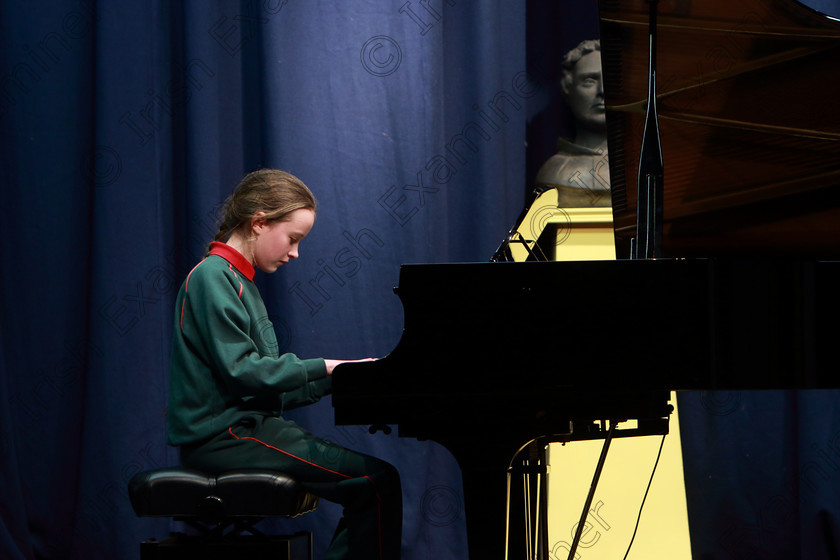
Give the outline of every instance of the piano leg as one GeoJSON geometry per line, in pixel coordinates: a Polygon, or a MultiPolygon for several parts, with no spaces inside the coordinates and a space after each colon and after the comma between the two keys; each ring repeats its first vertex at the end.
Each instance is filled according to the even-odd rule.
{"type": "MultiPolygon", "coordinates": [[[[451,450],[461,466],[470,560],[543,560],[548,558],[548,540],[546,478],[542,471],[545,467],[545,446],[549,439],[538,438],[524,447],[517,444],[523,440],[516,437],[503,443],[500,438],[493,441],[472,441],[469,449],[464,449],[462,440],[449,446],[445,441],[437,440],[451,450]],[[522,500],[530,488],[522,488],[521,477],[524,471],[513,462],[521,449],[531,464],[523,467],[539,478],[540,484],[531,498],[538,521],[530,530],[524,520],[525,511],[522,500]]],[[[611,421],[593,478],[569,558],[576,557],[574,549],[579,540],[610,445],[615,434],[616,422],[611,421]]],[[[667,430],[667,419],[664,425],[657,424],[658,430],[667,430]]]]}
{"type": "Polygon", "coordinates": [[[446,445],[458,460],[462,473],[469,556],[470,560],[524,560],[526,556],[526,537],[523,523],[508,524],[512,514],[515,520],[523,515],[521,500],[509,503],[510,480],[509,475],[512,460],[519,448],[516,444],[500,445],[498,440],[483,446],[478,444],[466,450],[446,445]]]}
{"type": "MultiPolygon", "coordinates": [[[[469,555],[470,560],[500,560],[509,558],[505,548],[510,545],[507,541],[507,516],[510,510],[507,501],[507,470],[511,457],[492,457],[488,456],[474,456],[464,461],[460,461],[462,471],[469,555]]],[[[520,558],[513,556],[511,560],[520,558]]]]}

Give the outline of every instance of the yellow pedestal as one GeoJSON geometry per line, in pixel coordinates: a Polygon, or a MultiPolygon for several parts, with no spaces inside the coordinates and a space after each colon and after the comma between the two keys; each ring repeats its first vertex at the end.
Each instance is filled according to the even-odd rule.
{"type": "Polygon", "coordinates": [[[552,260],[561,261],[615,260],[616,256],[615,251],[612,209],[608,208],[556,208],[554,214],[547,220],[546,227],[549,231],[544,233],[552,236],[554,240],[552,260]]]}
{"type": "Polygon", "coordinates": [[[550,189],[540,195],[532,204],[511,240],[509,247],[514,261],[521,262],[528,260],[530,255],[535,252],[540,254],[540,260],[612,260],[616,258],[614,242],[612,209],[608,207],[582,208],[558,208],[557,203],[557,190],[550,189]]]}

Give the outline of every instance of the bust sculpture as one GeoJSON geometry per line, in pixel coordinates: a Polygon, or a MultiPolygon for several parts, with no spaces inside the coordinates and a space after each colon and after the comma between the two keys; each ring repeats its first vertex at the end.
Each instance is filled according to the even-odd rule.
{"type": "Polygon", "coordinates": [[[602,207],[611,205],[609,172],[607,148],[606,121],[600,51],[600,41],[586,39],[564,56],[561,86],[574,120],[574,135],[572,141],[562,138],[558,140],[556,153],[543,164],[537,173],[535,186],[539,189],[550,187],[558,189],[558,207],[602,207]]]}

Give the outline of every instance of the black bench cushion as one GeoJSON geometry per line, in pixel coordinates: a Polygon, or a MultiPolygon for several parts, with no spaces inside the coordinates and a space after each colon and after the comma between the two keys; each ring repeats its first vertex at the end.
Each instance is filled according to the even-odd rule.
{"type": "Polygon", "coordinates": [[[174,467],[138,473],[129,481],[129,493],[132,506],[137,516],[146,517],[211,518],[216,519],[235,517],[292,517],[315,510],[318,498],[304,490],[299,483],[282,473],[274,471],[243,469],[213,475],[194,470],[174,467]]]}

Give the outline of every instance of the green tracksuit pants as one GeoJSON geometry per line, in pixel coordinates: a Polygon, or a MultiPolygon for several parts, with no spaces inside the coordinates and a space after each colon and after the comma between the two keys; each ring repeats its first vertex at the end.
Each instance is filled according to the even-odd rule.
{"type": "Polygon", "coordinates": [[[391,560],[400,558],[402,502],[399,474],[393,466],[379,459],[349,450],[314,436],[291,421],[281,418],[254,414],[246,417],[226,431],[204,443],[180,448],[183,466],[213,473],[240,468],[259,468],[272,469],[286,473],[300,482],[313,494],[343,506],[344,510],[328,550],[327,559],[391,560]]]}

